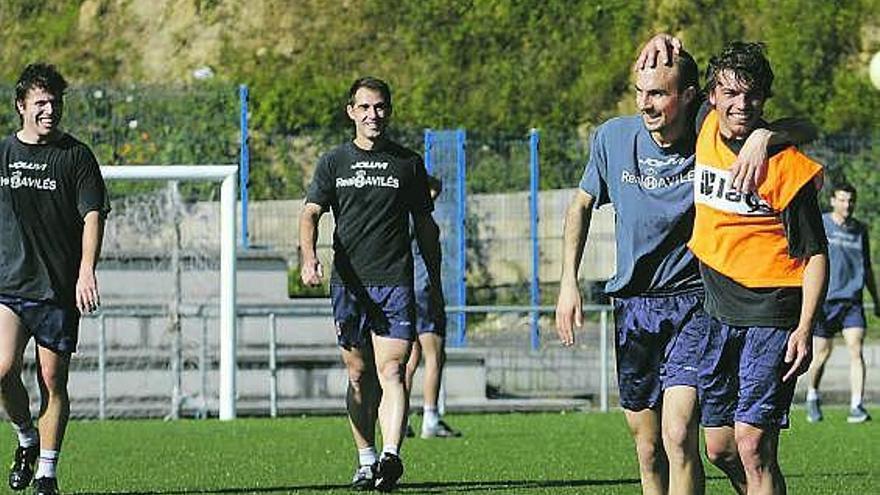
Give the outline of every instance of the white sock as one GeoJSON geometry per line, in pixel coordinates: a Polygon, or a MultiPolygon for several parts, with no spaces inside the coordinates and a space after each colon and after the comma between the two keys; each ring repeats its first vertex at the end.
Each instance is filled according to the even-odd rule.
{"type": "Polygon", "coordinates": [[[373,465],[376,461],[376,451],[373,445],[362,449],[358,449],[358,457],[360,466],[373,465]]]}
{"type": "Polygon", "coordinates": [[[39,457],[38,468],[35,475],[35,478],[56,478],[56,467],[59,455],[59,451],[55,450],[49,450],[41,449],[39,457]]]}
{"type": "Polygon", "coordinates": [[[383,455],[386,454],[392,454],[396,456],[399,456],[399,450],[397,446],[395,445],[385,445],[383,448],[383,455]]]}
{"type": "Polygon", "coordinates": [[[862,397],[859,395],[852,395],[851,398],[851,409],[854,409],[862,405],[862,397]]]}
{"type": "Polygon", "coordinates": [[[818,400],[819,398],[818,390],[814,388],[810,387],[809,387],[807,391],[806,401],[811,401],[818,400]]]}
{"type": "Polygon", "coordinates": [[[438,425],[440,418],[437,407],[431,406],[423,406],[423,420],[422,427],[423,431],[435,429],[438,425]]]}
{"type": "Polygon", "coordinates": [[[12,426],[18,437],[19,446],[24,447],[31,447],[39,444],[39,437],[38,430],[34,427],[33,423],[29,423],[26,425],[20,425],[13,423],[12,426]]]}

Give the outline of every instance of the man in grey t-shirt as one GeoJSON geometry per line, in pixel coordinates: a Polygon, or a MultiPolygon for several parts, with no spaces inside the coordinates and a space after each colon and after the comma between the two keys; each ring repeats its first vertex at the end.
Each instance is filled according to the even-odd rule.
{"type": "Polygon", "coordinates": [[[866,323],[862,300],[862,291],[866,287],[874,302],[874,314],[880,316],[880,302],[871,263],[867,226],[852,216],[856,202],[856,190],[851,184],[839,184],[833,188],[831,202],[832,211],[823,215],[823,222],[829,245],[830,276],[828,289],[820,320],[814,331],[813,346],[813,360],[810,371],[810,385],[807,392],[807,418],[811,423],[823,420],[820,405],[819,388],[825,365],[831,353],[835,334],[841,332],[851,357],[850,375],[851,391],[850,413],[847,422],[860,423],[871,419],[863,404],[865,366],[862,351],[866,323]]]}
{"type": "Polygon", "coordinates": [[[576,279],[594,206],[610,203],[615,206],[617,271],[606,287],[606,293],[615,297],[616,354],[621,402],[636,447],[643,493],[702,493],[704,481],[699,449],[695,359],[700,336],[708,319],[702,311],[702,287],[696,262],[685,246],[693,222],[693,121],[699,101],[697,65],[689,54],[681,50],[672,64],[636,71],[636,99],[641,115],[615,118],[602,124],[593,135],[589,158],[580,186],[568,209],[564,229],[563,270],[556,310],[556,329],[563,345],[574,345],[574,327],[582,326],[581,301],[576,279]]]}

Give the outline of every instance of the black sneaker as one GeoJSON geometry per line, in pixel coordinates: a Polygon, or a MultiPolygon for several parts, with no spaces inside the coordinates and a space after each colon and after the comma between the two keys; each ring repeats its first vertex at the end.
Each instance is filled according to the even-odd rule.
{"type": "Polygon", "coordinates": [[[34,495],[58,495],[59,493],[56,478],[48,477],[34,479],[34,495]]]}
{"type": "Polygon", "coordinates": [[[462,436],[462,432],[455,430],[442,420],[440,420],[434,428],[427,428],[423,427],[421,435],[421,438],[425,439],[432,438],[453,438],[462,436]]]}
{"type": "Polygon", "coordinates": [[[385,492],[389,492],[396,488],[397,482],[403,474],[404,469],[402,461],[399,456],[388,453],[383,453],[379,461],[376,473],[375,488],[380,491],[385,492]]]}
{"type": "Polygon", "coordinates": [[[39,454],[39,446],[35,445],[30,447],[17,447],[14,455],[14,459],[9,472],[8,482],[11,489],[16,490],[23,490],[29,486],[34,476],[34,466],[39,454]]]}
{"type": "Polygon", "coordinates": [[[371,465],[365,465],[359,466],[355,472],[351,483],[351,487],[353,490],[362,491],[370,490],[374,487],[375,481],[376,464],[371,465]]]}
{"type": "Polygon", "coordinates": [[[410,438],[416,437],[415,436],[415,432],[411,425],[407,424],[405,432],[405,437],[410,438]]]}

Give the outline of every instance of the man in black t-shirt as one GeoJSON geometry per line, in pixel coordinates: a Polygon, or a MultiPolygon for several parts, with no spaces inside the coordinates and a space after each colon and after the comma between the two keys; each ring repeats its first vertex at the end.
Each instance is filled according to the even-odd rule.
{"type": "Polygon", "coordinates": [[[76,349],[80,313],[94,311],[100,303],[95,273],[102,237],[104,217],[108,211],[106,191],[96,159],[88,147],[60,129],[66,80],[49,64],[32,64],[25,68],[16,85],[15,104],[21,120],[20,131],[0,142],[0,315],[0,391],[6,411],[20,440],[9,475],[9,486],[15,490],[24,490],[34,478],[35,494],[57,494],[56,466],[69,414],[67,384],[70,356],[76,349]],[[20,377],[23,350],[32,336],[35,340],[42,405],[37,429],[31,419],[28,395],[20,377]]]}
{"type": "Polygon", "coordinates": [[[415,335],[414,320],[413,263],[410,245],[409,222],[411,218],[432,286],[434,302],[440,307],[444,306],[440,278],[439,229],[431,217],[432,205],[428,190],[426,171],[419,155],[387,139],[385,130],[392,111],[390,90],[386,82],[370,77],[355,80],[350,89],[347,114],[355,126],[355,137],[321,157],[308,191],[300,221],[301,278],[308,285],[320,284],[324,271],[316,255],[317,225],[322,214],[331,209],[335,220],[333,239],[334,258],[331,279],[331,294],[338,342],[349,377],[347,407],[354,440],[359,453],[359,464],[351,485],[356,489],[392,490],[404,471],[399,451],[408,410],[408,400],[404,380],[404,369],[415,335]],[[384,444],[378,463],[374,443],[377,414],[384,444]]]}

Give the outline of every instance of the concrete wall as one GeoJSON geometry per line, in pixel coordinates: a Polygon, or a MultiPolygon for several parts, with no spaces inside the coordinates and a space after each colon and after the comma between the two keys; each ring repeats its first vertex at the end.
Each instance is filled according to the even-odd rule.
{"type": "MultiPolygon", "coordinates": [[[[469,195],[467,206],[469,216],[477,221],[477,237],[484,244],[485,262],[494,284],[502,285],[522,282],[529,279],[531,271],[531,246],[529,236],[529,211],[528,192],[469,195]]],[[[298,220],[301,208],[301,200],[251,201],[249,212],[249,233],[251,245],[258,249],[263,248],[282,253],[295,262],[298,240],[298,220]]],[[[557,281],[561,271],[562,238],[564,215],[568,204],[576,189],[540,191],[539,201],[540,278],[544,281],[557,281]]],[[[605,280],[614,273],[614,213],[609,206],[594,212],[580,276],[586,280],[605,280]]],[[[218,224],[211,217],[217,214],[215,205],[198,205],[191,208],[191,218],[183,226],[185,239],[199,239],[196,230],[213,228],[218,224]]],[[[330,259],[333,225],[332,215],[326,214],[319,225],[319,256],[327,267],[330,259]]]]}

